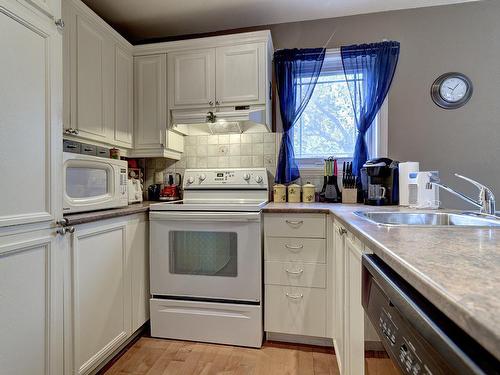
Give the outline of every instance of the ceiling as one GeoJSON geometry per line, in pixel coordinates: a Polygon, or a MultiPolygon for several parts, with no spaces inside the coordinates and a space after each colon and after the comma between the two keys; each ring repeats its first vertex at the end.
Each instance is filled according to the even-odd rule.
{"type": "Polygon", "coordinates": [[[280,23],[327,18],[392,10],[442,5],[472,1],[477,0],[82,0],[92,9],[132,42],[142,40],[214,32],[218,31],[280,23]]]}

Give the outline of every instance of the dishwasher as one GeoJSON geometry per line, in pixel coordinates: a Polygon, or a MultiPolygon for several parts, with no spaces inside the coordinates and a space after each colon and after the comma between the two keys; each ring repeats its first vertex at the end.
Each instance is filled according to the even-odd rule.
{"type": "Polygon", "coordinates": [[[500,374],[500,362],[441,312],[378,257],[373,254],[364,254],[362,261],[363,268],[362,277],[362,302],[364,310],[372,323],[383,345],[396,368],[403,374],[413,375],[492,374],[500,374]]]}

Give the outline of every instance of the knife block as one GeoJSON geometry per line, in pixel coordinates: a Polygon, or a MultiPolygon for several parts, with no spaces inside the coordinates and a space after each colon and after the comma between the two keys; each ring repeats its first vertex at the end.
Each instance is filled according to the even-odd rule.
{"type": "Polygon", "coordinates": [[[357,196],[358,190],[355,188],[344,188],[342,191],[342,203],[347,204],[356,204],[357,202],[357,196]]]}

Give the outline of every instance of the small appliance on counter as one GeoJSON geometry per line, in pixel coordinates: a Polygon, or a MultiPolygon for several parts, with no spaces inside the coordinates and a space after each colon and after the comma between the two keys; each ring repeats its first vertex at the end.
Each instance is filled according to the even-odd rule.
{"type": "Polygon", "coordinates": [[[164,177],[165,181],[163,186],[160,192],[159,201],[174,201],[180,199],[180,190],[179,186],[181,185],[181,175],[178,173],[167,173],[164,177]]]}
{"type": "Polygon", "coordinates": [[[123,160],[115,160],[108,158],[65,152],[63,152],[63,212],[66,214],[92,211],[113,208],[124,207],[128,205],[127,180],[127,162],[123,160]]]}
{"type": "Polygon", "coordinates": [[[419,162],[413,162],[410,161],[406,162],[400,162],[399,165],[399,206],[409,206],[409,174],[415,172],[419,172],[419,162]]]}
{"type": "Polygon", "coordinates": [[[379,206],[386,205],[399,205],[399,179],[398,166],[399,162],[388,158],[378,158],[369,160],[364,164],[361,170],[361,178],[364,202],[367,205],[379,206]]]}
{"type": "Polygon", "coordinates": [[[143,195],[142,186],[140,180],[135,178],[129,178],[128,181],[128,204],[142,202],[143,200],[143,195]]]}
{"type": "Polygon", "coordinates": [[[409,195],[408,201],[411,208],[424,209],[438,209],[440,204],[439,197],[439,187],[431,182],[439,181],[439,171],[423,171],[421,172],[415,172],[409,173],[408,183],[409,195]]]}

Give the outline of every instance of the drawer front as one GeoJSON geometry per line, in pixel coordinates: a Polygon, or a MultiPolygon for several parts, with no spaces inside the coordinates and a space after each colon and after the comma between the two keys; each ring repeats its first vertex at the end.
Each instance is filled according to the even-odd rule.
{"type": "Polygon", "coordinates": [[[271,332],[292,334],[322,337],[326,337],[326,289],[311,288],[291,287],[269,285],[265,285],[265,330],[271,332]]]}
{"type": "Polygon", "coordinates": [[[97,150],[96,146],[88,144],[81,144],[81,154],[96,156],[97,152],[97,150]]]}
{"type": "Polygon", "coordinates": [[[264,226],[266,236],[277,237],[300,237],[321,238],[325,238],[326,228],[325,214],[266,214],[264,218],[264,226]]]}
{"type": "Polygon", "coordinates": [[[326,288],[326,264],[315,264],[299,262],[285,262],[265,261],[265,284],[269,284],[287,286],[311,287],[318,288],[326,288]]]}
{"type": "Polygon", "coordinates": [[[326,263],[326,241],[323,239],[297,238],[293,238],[265,237],[265,261],[278,261],[291,262],[298,261],[314,263],[326,263]]]}

